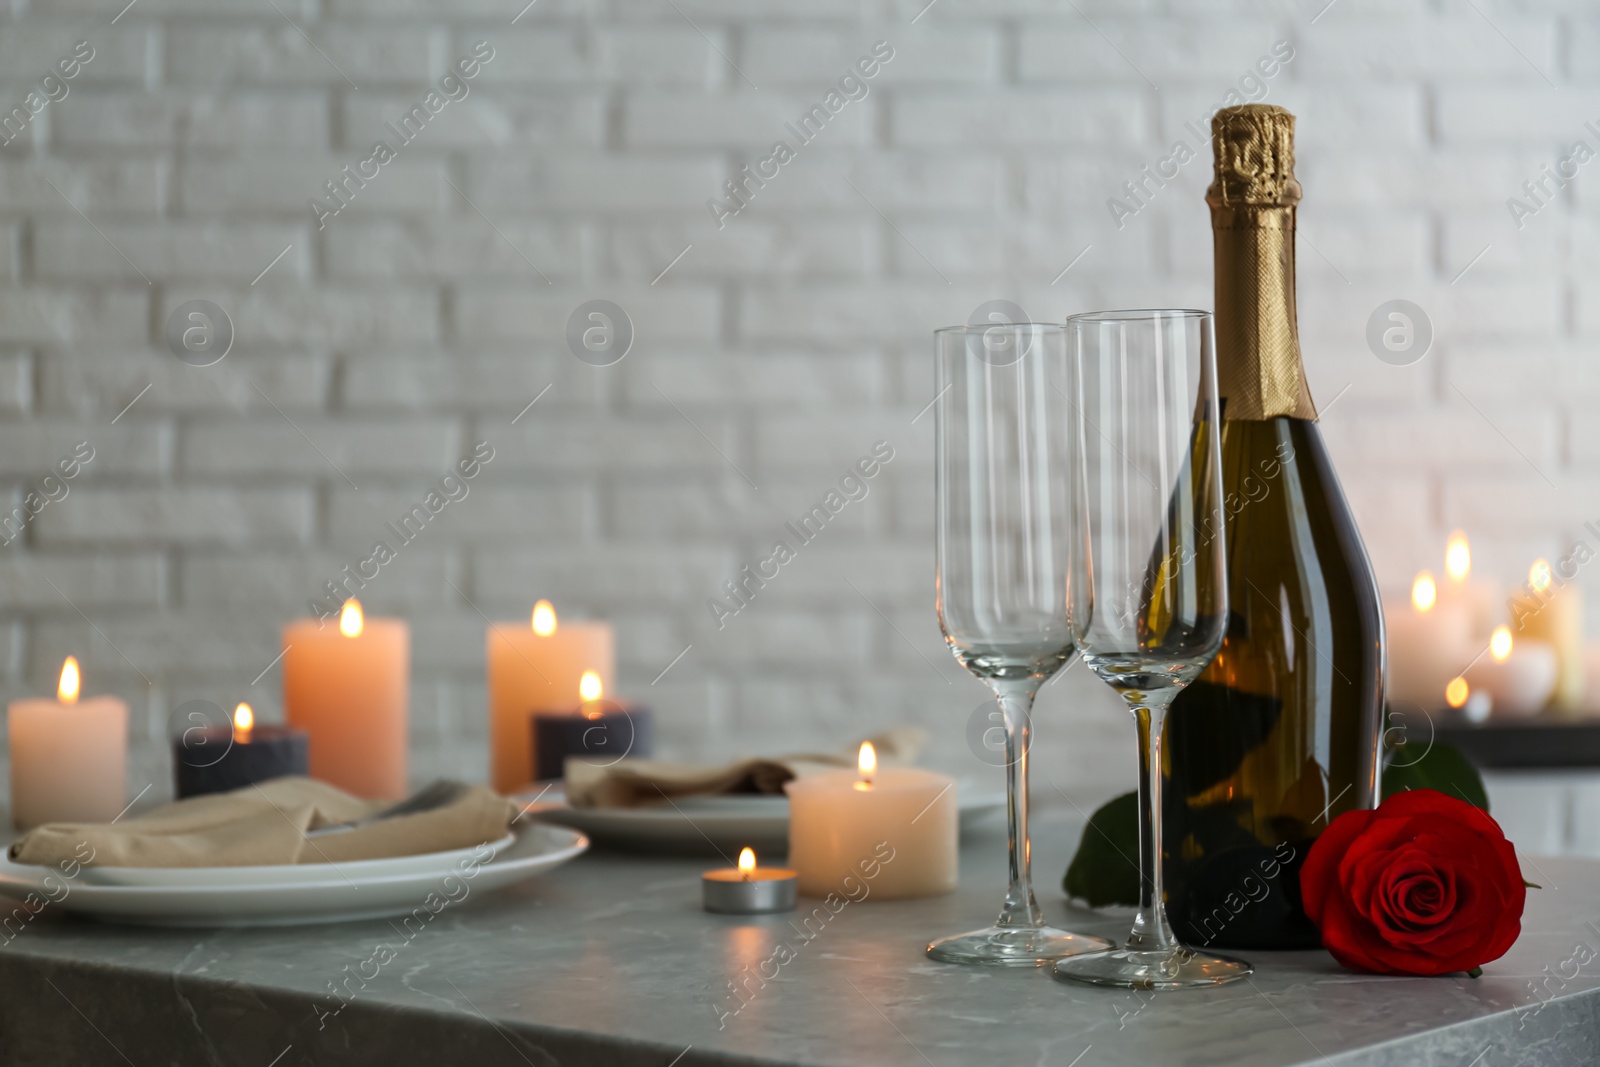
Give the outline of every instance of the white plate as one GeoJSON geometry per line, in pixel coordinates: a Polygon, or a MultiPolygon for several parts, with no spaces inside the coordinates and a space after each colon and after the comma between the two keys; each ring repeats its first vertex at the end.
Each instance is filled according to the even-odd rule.
{"type": "MultiPolygon", "coordinates": [[[[680,854],[727,854],[747,845],[774,857],[786,854],[789,811],[787,796],[747,795],[683,798],[643,809],[580,809],[567,806],[560,783],[532,790],[513,798],[527,807],[532,818],[580,830],[604,846],[635,851],[680,854]]],[[[1005,792],[959,787],[958,792],[959,819],[963,831],[971,830],[1005,808],[1005,792]]]]}
{"type": "Polygon", "coordinates": [[[47,906],[107,920],[157,926],[239,926],[325,923],[417,913],[421,922],[484,893],[524,880],[571,860],[588,848],[589,840],[580,833],[530,821],[516,833],[514,842],[473,871],[470,859],[404,874],[379,876],[349,874],[354,864],[327,865],[329,878],[321,881],[281,884],[146,886],[93,885],[43,868],[15,865],[0,873],[0,896],[23,899],[31,893],[51,902],[47,906]]]}
{"type": "MultiPolygon", "coordinates": [[[[370,860],[277,865],[191,868],[153,868],[84,866],[77,879],[84,884],[104,886],[158,886],[191,887],[293,885],[349,878],[353,881],[413,874],[437,875],[476,855],[483,862],[479,847],[370,860]]],[[[50,869],[14,863],[8,856],[0,860],[0,878],[26,879],[31,871],[41,877],[50,869]]],[[[487,846],[494,855],[514,843],[517,835],[510,833],[487,846]]]]}

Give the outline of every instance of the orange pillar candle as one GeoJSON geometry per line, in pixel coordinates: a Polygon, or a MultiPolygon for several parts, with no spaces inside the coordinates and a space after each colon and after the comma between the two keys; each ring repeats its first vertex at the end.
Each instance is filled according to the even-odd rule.
{"type": "Polygon", "coordinates": [[[409,626],[398,618],[364,618],[360,604],[353,598],[345,602],[337,629],[327,628],[315,619],[299,619],[284,627],[283,677],[285,716],[290,725],[308,733],[310,775],[360,797],[394,800],[406,796],[409,674],[409,626]]]}
{"type": "Polygon", "coordinates": [[[69,655],[62,666],[57,699],[23,699],[8,704],[8,728],[11,762],[11,810],[15,826],[21,831],[48,822],[104,822],[116,819],[126,804],[125,770],[128,727],[128,706],[118,698],[106,696],[79,701],[80,673],[77,660],[69,655]]]}
{"type": "Polygon", "coordinates": [[[530,623],[521,621],[492,623],[487,631],[487,647],[491,781],[495,791],[512,794],[535,780],[531,718],[533,711],[570,711],[581,703],[580,684],[584,672],[596,672],[605,692],[615,692],[615,652],[612,626],[601,622],[560,622],[550,602],[540,600],[533,610],[530,623]]]}

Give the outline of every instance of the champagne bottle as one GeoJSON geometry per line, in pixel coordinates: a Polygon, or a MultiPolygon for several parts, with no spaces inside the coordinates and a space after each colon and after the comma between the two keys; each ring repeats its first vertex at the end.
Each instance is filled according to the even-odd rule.
{"type": "Polygon", "coordinates": [[[1216,178],[1206,194],[1213,222],[1218,380],[1222,401],[1221,447],[1230,615],[1223,649],[1201,677],[1174,701],[1167,723],[1165,872],[1170,915],[1180,937],[1196,947],[1301,948],[1320,942],[1300,903],[1299,871],[1314,839],[1340,813],[1377,804],[1385,663],[1380,602],[1370,563],[1321,438],[1300,355],[1295,306],[1294,231],[1301,188],[1293,173],[1293,115],[1280,107],[1252,104],[1220,110],[1212,120],[1216,178]]]}

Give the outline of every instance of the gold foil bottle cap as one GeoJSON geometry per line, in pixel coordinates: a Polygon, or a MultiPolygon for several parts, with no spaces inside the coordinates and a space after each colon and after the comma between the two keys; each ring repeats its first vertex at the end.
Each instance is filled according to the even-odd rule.
{"type": "Polygon", "coordinates": [[[1316,419],[1299,352],[1295,299],[1294,224],[1301,188],[1293,173],[1293,116],[1282,108],[1258,103],[1221,109],[1212,120],[1216,178],[1205,196],[1211,209],[1214,239],[1215,305],[1219,386],[1226,420],[1264,420],[1282,416],[1316,419]]]}
{"type": "Polygon", "coordinates": [[[1215,180],[1207,191],[1207,202],[1214,207],[1289,206],[1296,204],[1301,196],[1301,188],[1294,176],[1294,116],[1284,108],[1263,104],[1248,104],[1219,110],[1212,118],[1212,142],[1214,150],[1215,180]]]}

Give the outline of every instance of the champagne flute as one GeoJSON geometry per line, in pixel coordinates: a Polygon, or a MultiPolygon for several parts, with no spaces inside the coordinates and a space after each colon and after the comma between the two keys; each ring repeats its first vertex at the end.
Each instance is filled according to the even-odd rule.
{"type": "Polygon", "coordinates": [[[1085,314],[1067,319],[1069,403],[1077,416],[1071,450],[1078,538],[1073,548],[1068,610],[1075,642],[1086,664],[1121,696],[1134,714],[1140,746],[1139,778],[1141,902],[1124,949],[1060,961],[1052,969],[1057,978],[1100,985],[1160,990],[1226,983],[1251,974],[1251,964],[1230,957],[1201,954],[1180,944],[1168,923],[1162,876],[1162,743],[1167,709],[1182,688],[1199,676],[1223,645],[1228,616],[1218,435],[1220,426],[1211,316],[1206,312],[1153,310],[1085,314]]]}
{"type": "Polygon", "coordinates": [[[1040,685],[1069,662],[1075,650],[1066,610],[1069,542],[1075,533],[1069,520],[1067,414],[1046,378],[1050,368],[1064,365],[1064,331],[1060,326],[1021,323],[948,327],[935,332],[939,392],[936,407],[936,606],[941,627],[955,659],[994,690],[1005,733],[1009,824],[1009,888],[995,926],[938,940],[926,947],[931,959],[962,964],[1034,966],[1069,955],[1110,949],[1109,942],[1047,926],[1030,885],[1028,823],[1028,768],[1032,702],[1040,685]]]}

